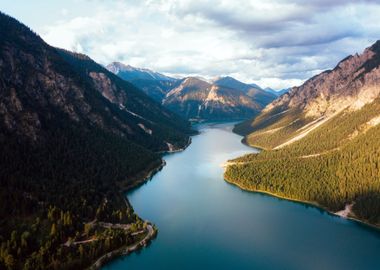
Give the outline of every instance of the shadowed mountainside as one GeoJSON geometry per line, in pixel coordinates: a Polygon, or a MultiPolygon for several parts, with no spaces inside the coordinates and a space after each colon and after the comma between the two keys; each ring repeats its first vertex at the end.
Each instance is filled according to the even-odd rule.
{"type": "Polygon", "coordinates": [[[128,244],[135,243],[147,233],[143,221],[134,214],[132,208],[120,192],[121,188],[132,185],[164,164],[157,152],[178,149],[187,146],[191,132],[189,124],[151,99],[131,84],[117,77],[87,57],[51,47],[28,28],[14,19],[0,13],[0,143],[1,147],[0,168],[0,269],[73,269],[84,268],[103,254],[128,244]],[[124,228],[106,228],[101,222],[129,224],[124,228]],[[75,245],[75,241],[89,244],[75,245]],[[140,234],[133,233],[141,230],[140,234]]]}

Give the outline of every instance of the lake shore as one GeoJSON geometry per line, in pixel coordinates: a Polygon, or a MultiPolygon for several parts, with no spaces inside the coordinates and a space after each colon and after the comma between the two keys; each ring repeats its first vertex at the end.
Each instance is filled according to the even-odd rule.
{"type": "MultiPolygon", "coordinates": [[[[290,201],[297,203],[299,203],[309,205],[320,209],[323,210],[331,215],[350,220],[357,222],[363,225],[368,226],[374,229],[379,230],[380,230],[380,224],[374,224],[364,220],[358,219],[357,217],[350,215],[346,215],[346,214],[343,209],[337,212],[334,212],[321,205],[316,202],[307,201],[288,197],[276,194],[268,191],[252,189],[253,188],[248,188],[224,176],[224,180],[230,184],[236,186],[242,190],[257,193],[264,194],[270,196],[275,197],[279,199],[290,201]]],[[[227,169],[228,163],[227,166],[224,166],[225,169],[227,169]]]]}
{"type": "MultiPolygon", "coordinates": [[[[126,192],[138,187],[144,184],[151,179],[157,173],[163,169],[166,164],[165,160],[161,158],[160,160],[160,164],[156,165],[149,169],[143,171],[138,174],[134,177],[132,178],[131,183],[126,184],[122,183],[121,184],[120,186],[121,192],[126,192]]],[[[181,148],[169,151],[163,151],[157,153],[162,154],[164,154],[162,155],[176,153],[184,151],[192,142],[192,140],[190,136],[189,139],[187,143],[181,148]]]]}
{"type": "Polygon", "coordinates": [[[148,223],[147,227],[146,228],[147,230],[147,234],[143,239],[136,243],[134,243],[130,245],[121,247],[121,248],[111,251],[103,255],[94,262],[88,269],[91,270],[95,269],[99,269],[111,260],[120,256],[124,256],[129,254],[142,248],[143,247],[147,246],[150,242],[157,234],[157,229],[154,228],[152,224],[148,223]]]}
{"type": "MultiPolygon", "coordinates": [[[[158,231],[150,222],[146,221],[144,222],[148,222],[148,227],[147,225],[148,232],[146,237],[137,243],[136,243],[113,250],[103,255],[94,262],[88,269],[99,269],[108,262],[121,256],[125,256],[146,246],[153,238],[157,236],[158,231]]],[[[155,166],[151,166],[152,168],[143,171],[136,175],[132,180],[130,184],[125,184],[121,183],[119,187],[120,187],[120,192],[124,193],[140,186],[151,180],[154,175],[163,169],[166,164],[165,160],[161,158],[159,164],[155,166]]],[[[188,141],[182,148],[168,151],[158,152],[161,154],[169,154],[183,151],[192,143],[191,136],[188,141]]],[[[130,205],[129,201],[126,198],[126,203],[130,205]]]]}

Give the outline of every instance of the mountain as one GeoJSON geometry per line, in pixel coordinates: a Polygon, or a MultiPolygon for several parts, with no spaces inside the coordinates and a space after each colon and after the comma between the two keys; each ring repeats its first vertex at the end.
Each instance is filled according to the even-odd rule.
{"type": "Polygon", "coordinates": [[[132,67],[133,66],[123,64],[123,63],[118,62],[114,62],[106,66],[107,69],[113,73],[117,75],[127,81],[140,80],[148,80],[169,81],[175,81],[176,79],[166,76],[157,72],[152,71],[148,69],[132,67]]]}
{"type": "Polygon", "coordinates": [[[246,95],[250,96],[254,101],[264,107],[278,97],[276,96],[278,95],[265,91],[255,84],[246,84],[228,76],[224,77],[221,77],[212,82],[216,85],[243,91],[246,95]]]}
{"type": "Polygon", "coordinates": [[[170,91],[171,90],[178,85],[178,81],[160,80],[151,80],[139,79],[135,79],[130,82],[140,89],[146,94],[159,103],[162,103],[163,100],[170,91]]]}
{"type": "Polygon", "coordinates": [[[319,206],[333,212],[345,209],[349,217],[380,226],[380,188],[379,184],[380,170],[380,94],[380,40],[360,54],[352,55],[344,59],[334,68],[313,77],[300,86],[292,89],[267,106],[260,115],[235,127],[235,131],[244,135],[247,143],[266,149],[257,155],[248,155],[231,162],[236,165],[229,166],[226,172],[227,180],[249,190],[266,192],[289,199],[305,201],[319,206]]]}
{"type": "Polygon", "coordinates": [[[261,108],[260,104],[255,102],[252,98],[247,95],[241,90],[215,85],[194,77],[190,77],[182,80],[179,85],[168,93],[163,101],[163,105],[169,109],[177,113],[187,119],[206,119],[210,120],[235,119],[251,117],[259,112],[261,108]]]}
{"type": "Polygon", "coordinates": [[[271,88],[268,87],[263,90],[270,93],[271,93],[277,96],[277,97],[282,95],[290,91],[291,88],[286,88],[279,90],[275,90],[271,88]]]}
{"type": "Polygon", "coordinates": [[[221,119],[238,119],[251,117],[276,98],[276,96],[263,90],[257,86],[256,87],[241,82],[231,77],[221,77],[210,83],[201,78],[192,77],[179,80],[145,69],[140,69],[115,62],[107,66],[107,69],[117,75],[121,78],[130,82],[140,89],[155,100],[176,113],[187,119],[206,119],[210,120],[221,119]]]}
{"type": "Polygon", "coordinates": [[[178,80],[150,70],[148,69],[136,68],[129,65],[125,65],[119,62],[114,62],[106,66],[107,69],[121,78],[133,84],[140,89],[146,94],[158,102],[161,103],[165,96],[176,84],[178,80]]]}
{"type": "Polygon", "coordinates": [[[86,268],[100,256],[120,247],[140,240],[132,233],[141,229],[144,235],[149,233],[142,221],[135,213],[120,190],[135,184],[163,165],[159,152],[183,148],[188,144],[191,132],[189,124],[147,96],[134,86],[113,74],[86,56],[51,47],[27,27],[7,15],[0,13],[0,143],[1,147],[0,166],[0,269],[77,269],[86,268]],[[125,227],[107,227],[101,222],[130,224],[125,227]],[[89,240],[93,243],[82,246],[75,242],[89,240]]]}

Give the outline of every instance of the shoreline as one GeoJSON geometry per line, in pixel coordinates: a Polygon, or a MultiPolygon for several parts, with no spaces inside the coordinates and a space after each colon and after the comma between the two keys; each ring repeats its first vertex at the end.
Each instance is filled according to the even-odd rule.
{"type": "MultiPolygon", "coordinates": [[[[190,135],[188,141],[182,148],[181,148],[173,150],[162,151],[156,152],[159,154],[164,154],[162,155],[168,154],[180,152],[184,151],[192,142],[192,139],[190,135]]],[[[192,136],[198,135],[199,134],[196,134],[192,136]]]]}
{"type": "MultiPolygon", "coordinates": [[[[306,201],[283,196],[268,191],[256,190],[247,188],[238,183],[228,179],[223,175],[224,180],[228,183],[237,187],[244,191],[258,193],[274,197],[280,199],[289,201],[297,203],[300,203],[312,206],[322,210],[333,216],[342,218],[348,220],[354,221],[360,224],[360,225],[367,226],[371,228],[376,230],[380,230],[380,224],[374,224],[369,222],[365,220],[358,219],[358,218],[350,215],[354,214],[350,211],[347,216],[345,213],[347,205],[344,207],[346,208],[336,212],[333,212],[325,207],[321,205],[316,202],[306,201]]],[[[246,137],[239,134],[233,131],[233,133],[243,137],[241,140],[241,143],[249,147],[256,149],[260,151],[267,150],[266,148],[255,145],[248,144],[246,137]]],[[[227,161],[222,164],[225,173],[226,169],[227,171],[227,167],[234,164],[235,162],[227,161]]],[[[254,153],[257,154],[259,153],[254,153]]]]}
{"type": "MultiPolygon", "coordinates": [[[[148,181],[152,179],[154,175],[163,169],[166,165],[166,161],[161,157],[160,160],[160,164],[157,166],[147,171],[143,171],[141,172],[133,178],[132,183],[125,185],[124,186],[121,182],[120,189],[121,187],[121,192],[124,193],[140,186],[144,184],[148,181]]],[[[189,147],[192,142],[192,140],[190,136],[189,139],[187,143],[181,148],[175,150],[169,151],[161,151],[156,153],[164,155],[168,154],[172,154],[184,151],[185,150],[189,147]]]]}
{"type": "Polygon", "coordinates": [[[280,195],[267,191],[251,189],[243,186],[240,184],[232,181],[228,179],[224,176],[224,180],[228,183],[235,186],[244,191],[255,193],[257,193],[267,195],[275,198],[292,202],[297,203],[303,204],[315,207],[326,212],[327,213],[333,216],[342,218],[343,219],[354,221],[360,224],[361,225],[367,226],[371,228],[376,230],[380,230],[380,224],[374,224],[370,223],[367,221],[361,220],[356,217],[341,215],[337,213],[343,211],[341,210],[337,212],[333,212],[325,207],[315,202],[308,201],[287,197],[280,195]]]}
{"type": "Polygon", "coordinates": [[[135,251],[139,250],[144,247],[145,247],[149,244],[150,244],[153,239],[157,234],[158,230],[153,227],[151,223],[148,223],[147,228],[147,234],[143,239],[136,243],[130,244],[131,245],[121,247],[115,250],[113,250],[103,255],[96,260],[92,265],[87,268],[88,270],[99,269],[106,264],[116,258],[122,256],[126,256],[135,251]]]}
{"type": "MultiPolygon", "coordinates": [[[[146,220],[143,220],[148,223],[148,233],[146,237],[137,243],[126,246],[121,247],[115,250],[113,250],[103,255],[99,258],[90,266],[86,269],[99,269],[107,263],[119,257],[123,256],[127,256],[131,253],[140,249],[147,246],[157,235],[158,229],[154,227],[151,223],[146,220]]],[[[152,179],[154,175],[163,169],[167,162],[162,158],[160,158],[160,164],[147,171],[143,171],[138,174],[134,177],[135,180],[131,183],[127,185],[123,185],[121,182],[119,186],[123,197],[126,197],[126,193],[126,192],[139,187],[147,182],[152,179]]],[[[188,141],[182,148],[170,151],[157,152],[163,154],[168,154],[180,152],[184,151],[192,142],[191,136],[188,141]]],[[[126,202],[129,206],[133,208],[133,207],[126,198],[126,202]]],[[[138,212],[134,214],[138,216],[138,212]]]]}
{"type": "MultiPolygon", "coordinates": [[[[270,150],[270,149],[262,147],[258,145],[250,144],[247,142],[246,137],[244,137],[241,139],[241,143],[251,148],[256,149],[261,151],[265,151],[270,150]]],[[[233,134],[237,134],[237,135],[242,136],[240,135],[236,133],[233,134]]]]}
{"type": "MultiPolygon", "coordinates": [[[[157,173],[162,170],[165,165],[166,165],[166,161],[161,158],[160,160],[160,164],[157,166],[149,170],[144,172],[143,170],[140,174],[141,175],[135,176],[135,179],[137,180],[132,181],[132,183],[125,185],[124,186],[121,182],[120,188],[120,192],[123,193],[140,186],[144,184],[148,181],[157,173]]],[[[123,196],[125,196],[124,193],[123,196]]]]}

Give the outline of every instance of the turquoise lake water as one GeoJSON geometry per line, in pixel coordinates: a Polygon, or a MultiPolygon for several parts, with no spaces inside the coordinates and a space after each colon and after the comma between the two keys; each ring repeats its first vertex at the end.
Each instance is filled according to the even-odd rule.
{"type": "Polygon", "coordinates": [[[233,124],[207,124],[199,127],[201,134],[194,137],[192,143],[185,151],[165,156],[167,165],[147,183],[129,192],[127,196],[139,216],[156,224],[159,230],[157,238],[147,247],[138,252],[115,260],[102,268],[107,270],[136,269],[270,269],[295,269],[299,270],[350,269],[356,270],[371,269],[380,269],[380,231],[368,227],[355,222],[336,217],[314,207],[279,199],[266,195],[243,191],[223,180],[223,169],[221,165],[227,160],[256,150],[241,144],[241,137],[231,132],[233,124]]]}

